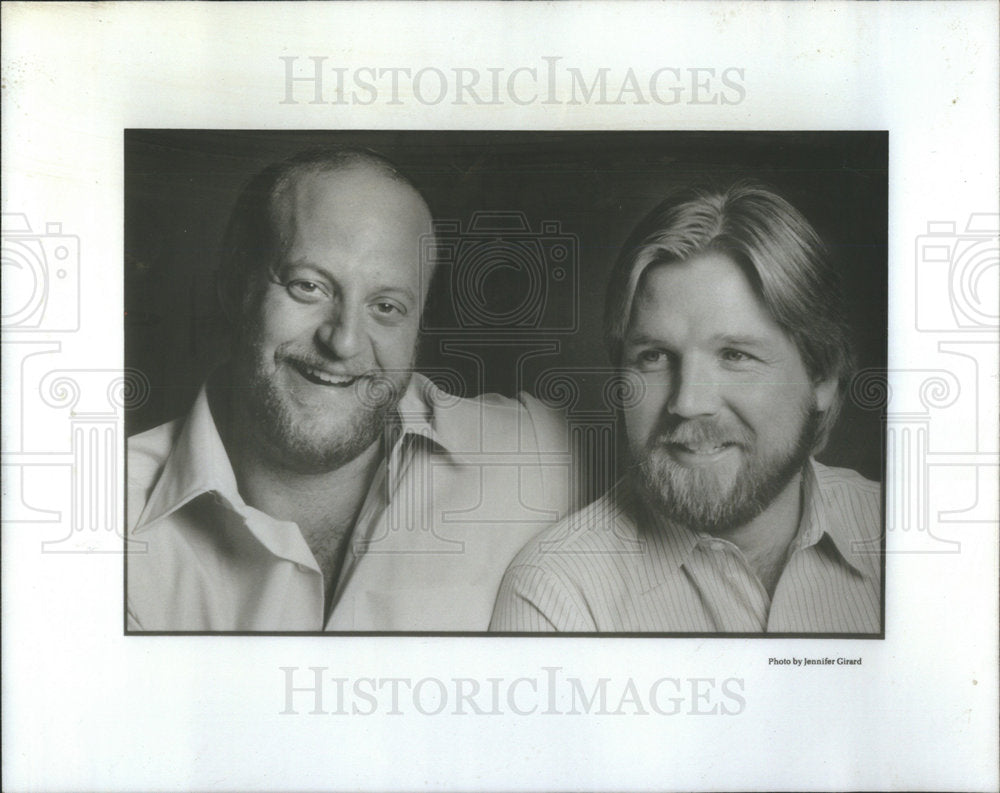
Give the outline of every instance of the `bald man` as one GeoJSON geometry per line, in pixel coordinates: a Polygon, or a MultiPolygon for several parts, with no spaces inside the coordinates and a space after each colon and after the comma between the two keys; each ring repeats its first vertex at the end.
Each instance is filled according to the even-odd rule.
{"type": "Polygon", "coordinates": [[[128,452],[127,630],[132,631],[485,631],[503,570],[520,546],[568,509],[568,440],[561,418],[530,397],[457,399],[413,371],[421,313],[433,267],[420,253],[433,234],[430,211],[416,187],[387,160],[369,150],[340,148],[308,151],[265,169],[250,182],[237,201],[226,235],[219,296],[233,329],[232,359],[208,379],[188,416],[129,439],[128,452]]]}

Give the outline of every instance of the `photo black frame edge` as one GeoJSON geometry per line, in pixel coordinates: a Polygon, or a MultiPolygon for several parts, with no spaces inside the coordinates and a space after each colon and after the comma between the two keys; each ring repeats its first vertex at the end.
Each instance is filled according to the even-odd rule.
{"type": "MultiPolygon", "coordinates": [[[[120,445],[123,463],[122,513],[125,517],[122,545],[123,571],[122,620],[124,637],[156,636],[319,637],[323,638],[352,637],[425,638],[429,637],[508,638],[680,639],[689,638],[730,639],[807,639],[884,640],[886,636],[886,597],[888,572],[886,544],[887,536],[886,490],[887,484],[886,413],[884,404],[880,410],[881,430],[881,534],[880,538],[881,582],[881,630],[878,634],[794,633],[602,632],[539,633],[535,632],[443,631],[337,631],[333,632],[263,631],[156,631],[129,629],[127,600],[128,562],[127,488],[128,478],[127,436],[123,436],[120,445]]],[[[551,129],[511,130],[361,130],[357,129],[331,130],[317,129],[299,130],[243,129],[134,128],[124,127],[122,142],[123,171],[121,188],[123,199],[123,235],[124,239],[125,163],[129,135],[144,133],[238,133],[270,135],[363,134],[370,132],[407,132],[429,134],[434,132],[486,134],[490,133],[559,134],[575,133],[601,135],[620,133],[659,135],[665,134],[748,135],[856,134],[879,135],[884,138],[886,183],[884,217],[887,225],[891,200],[889,173],[891,159],[890,130],[564,130],[551,129]]],[[[885,327],[885,358],[888,364],[890,326],[885,327]]],[[[123,362],[128,341],[123,310],[123,362]]],[[[887,255],[892,245],[886,227],[887,255]]],[[[888,259],[885,264],[888,279],[888,259]]]]}

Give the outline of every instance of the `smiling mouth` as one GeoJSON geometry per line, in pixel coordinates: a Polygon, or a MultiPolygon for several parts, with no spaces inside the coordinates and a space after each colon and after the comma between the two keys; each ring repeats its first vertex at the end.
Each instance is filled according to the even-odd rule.
{"type": "Polygon", "coordinates": [[[672,454],[681,454],[686,456],[703,457],[709,458],[722,453],[722,452],[737,445],[733,443],[725,443],[714,445],[701,445],[693,446],[681,443],[673,442],[665,445],[672,454]]]}
{"type": "Polygon", "coordinates": [[[317,385],[344,388],[352,386],[364,376],[362,375],[342,375],[332,374],[311,366],[298,362],[293,362],[293,367],[303,378],[312,383],[317,385]]]}

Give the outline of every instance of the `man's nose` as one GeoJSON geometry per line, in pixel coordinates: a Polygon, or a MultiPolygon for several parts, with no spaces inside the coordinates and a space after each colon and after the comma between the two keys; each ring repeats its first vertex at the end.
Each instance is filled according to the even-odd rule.
{"type": "Polygon", "coordinates": [[[702,362],[688,359],[681,362],[676,368],[670,384],[670,396],[667,409],[674,415],[685,418],[713,415],[718,411],[720,403],[720,384],[717,374],[712,367],[702,362]]]}
{"type": "Polygon", "coordinates": [[[357,356],[362,350],[364,338],[363,309],[341,305],[331,311],[317,330],[317,339],[321,345],[329,350],[336,358],[347,359],[357,356]]]}

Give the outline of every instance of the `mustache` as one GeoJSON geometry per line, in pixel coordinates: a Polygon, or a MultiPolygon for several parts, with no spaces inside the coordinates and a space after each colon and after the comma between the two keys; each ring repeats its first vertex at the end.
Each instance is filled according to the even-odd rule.
{"type": "Polygon", "coordinates": [[[278,345],[274,352],[274,361],[296,364],[316,369],[333,375],[377,380],[386,379],[391,380],[397,377],[412,374],[415,362],[411,359],[407,365],[385,369],[371,356],[364,356],[358,359],[344,359],[330,352],[291,342],[286,342],[278,345]]]}
{"type": "Polygon", "coordinates": [[[359,369],[355,367],[346,370],[341,367],[331,367],[328,362],[306,359],[297,356],[284,359],[286,363],[290,363],[296,369],[312,369],[336,377],[359,379],[376,379],[381,377],[385,378],[386,374],[377,369],[359,369]]]}
{"type": "Polygon", "coordinates": [[[690,419],[684,420],[672,419],[662,430],[655,434],[649,444],[649,448],[672,445],[697,446],[718,446],[729,444],[746,447],[753,442],[753,433],[747,428],[738,424],[731,424],[710,419],[690,419]]]}
{"type": "Polygon", "coordinates": [[[286,349],[280,346],[276,351],[275,359],[315,369],[335,375],[353,377],[376,376],[380,373],[377,367],[352,365],[348,366],[335,358],[323,356],[309,350],[286,349]]]}

